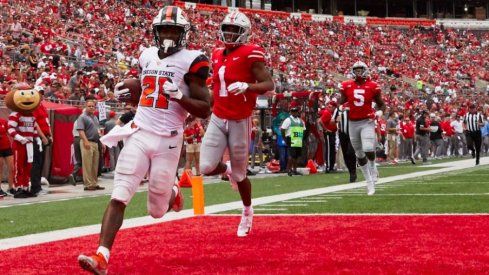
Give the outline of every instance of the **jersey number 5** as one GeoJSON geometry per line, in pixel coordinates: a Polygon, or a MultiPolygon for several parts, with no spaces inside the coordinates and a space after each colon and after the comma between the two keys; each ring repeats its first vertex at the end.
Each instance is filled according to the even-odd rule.
{"type": "Polygon", "coordinates": [[[365,101],[365,96],[364,98],[365,90],[363,89],[354,89],[353,94],[354,92],[354,105],[358,107],[360,107],[364,105],[365,101]]]}
{"type": "Polygon", "coordinates": [[[148,75],[142,79],[142,85],[144,89],[138,106],[147,107],[152,107],[162,109],[168,109],[168,105],[169,101],[168,95],[163,92],[163,86],[167,79],[166,77],[160,77],[148,75]]]}

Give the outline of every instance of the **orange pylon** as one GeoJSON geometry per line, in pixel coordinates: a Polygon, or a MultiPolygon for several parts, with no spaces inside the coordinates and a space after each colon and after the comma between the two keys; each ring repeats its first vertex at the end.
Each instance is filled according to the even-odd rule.
{"type": "Polygon", "coordinates": [[[313,174],[317,173],[317,169],[312,159],[310,159],[307,164],[306,167],[310,169],[309,173],[312,174],[313,174]]]}
{"type": "Polygon", "coordinates": [[[192,171],[189,169],[185,169],[181,178],[180,177],[179,183],[180,187],[192,187],[192,182],[191,184],[192,176],[192,171]]]}

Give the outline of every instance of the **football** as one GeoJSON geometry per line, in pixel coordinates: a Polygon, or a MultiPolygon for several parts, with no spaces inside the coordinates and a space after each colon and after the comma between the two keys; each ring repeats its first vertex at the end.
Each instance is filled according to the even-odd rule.
{"type": "Polygon", "coordinates": [[[121,89],[125,89],[125,88],[129,89],[130,95],[131,96],[124,97],[120,97],[119,100],[130,104],[134,106],[138,105],[139,101],[142,91],[141,83],[139,79],[136,79],[133,78],[129,79],[125,79],[123,83],[125,84],[121,87],[121,89]]]}

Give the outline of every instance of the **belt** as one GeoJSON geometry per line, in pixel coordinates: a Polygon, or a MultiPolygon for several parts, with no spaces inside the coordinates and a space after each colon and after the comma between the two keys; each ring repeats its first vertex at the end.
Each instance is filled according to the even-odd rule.
{"type": "Polygon", "coordinates": [[[88,139],[88,141],[93,142],[99,143],[98,142],[98,140],[88,139]]]}

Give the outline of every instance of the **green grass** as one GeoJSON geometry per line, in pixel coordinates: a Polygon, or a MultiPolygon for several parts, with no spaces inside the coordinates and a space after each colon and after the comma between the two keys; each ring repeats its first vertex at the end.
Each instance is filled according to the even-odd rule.
{"type": "MultiPolygon", "coordinates": [[[[5,238],[81,226],[100,223],[104,211],[110,197],[106,196],[77,199],[65,201],[58,201],[28,205],[22,205],[5,208],[0,208],[0,239],[5,238]]],[[[348,173],[334,173],[332,174],[321,174],[299,177],[292,177],[284,176],[260,179],[252,178],[253,188],[253,194],[254,198],[287,193],[348,183],[348,173]]],[[[205,206],[236,201],[240,199],[239,194],[233,191],[227,182],[205,185],[205,206]]],[[[146,216],[146,191],[136,194],[126,210],[125,218],[132,218],[146,216]]],[[[404,174],[419,171],[434,169],[420,166],[410,165],[389,166],[381,167],[380,172],[382,177],[404,174]]],[[[385,198],[379,197],[368,198],[372,201],[379,200],[376,207],[363,205],[357,198],[352,198],[348,208],[350,212],[374,211],[379,212],[378,208],[382,208],[382,204],[385,204],[385,198]]],[[[325,209],[311,210],[310,213],[333,212],[349,212],[344,209],[347,205],[330,208],[329,203],[325,209]]],[[[191,189],[183,189],[186,198],[185,209],[192,209],[191,189]]],[[[389,205],[397,203],[395,198],[388,198],[393,200],[384,207],[389,210],[389,205]]],[[[358,180],[363,180],[360,171],[358,180]]],[[[302,209],[292,211],[304,211],[302,209]]]]}
{"type": "MultiPolygon", "coordinates": [[[[487,167],[478,167],[459,171],[405,180],[379,185],[374,196],[367,196],[365,188],[361,188],[292,200],[269,204],[265,206],[257,206],[257,213],[263,214],[268,213],[272,214],[287,213],[488,213],[487,202],[489,198],[489,181],[487,181],[489,174],[487,167]]],[[[234,210],[227,213],[240,213],[234,210]]]]}

